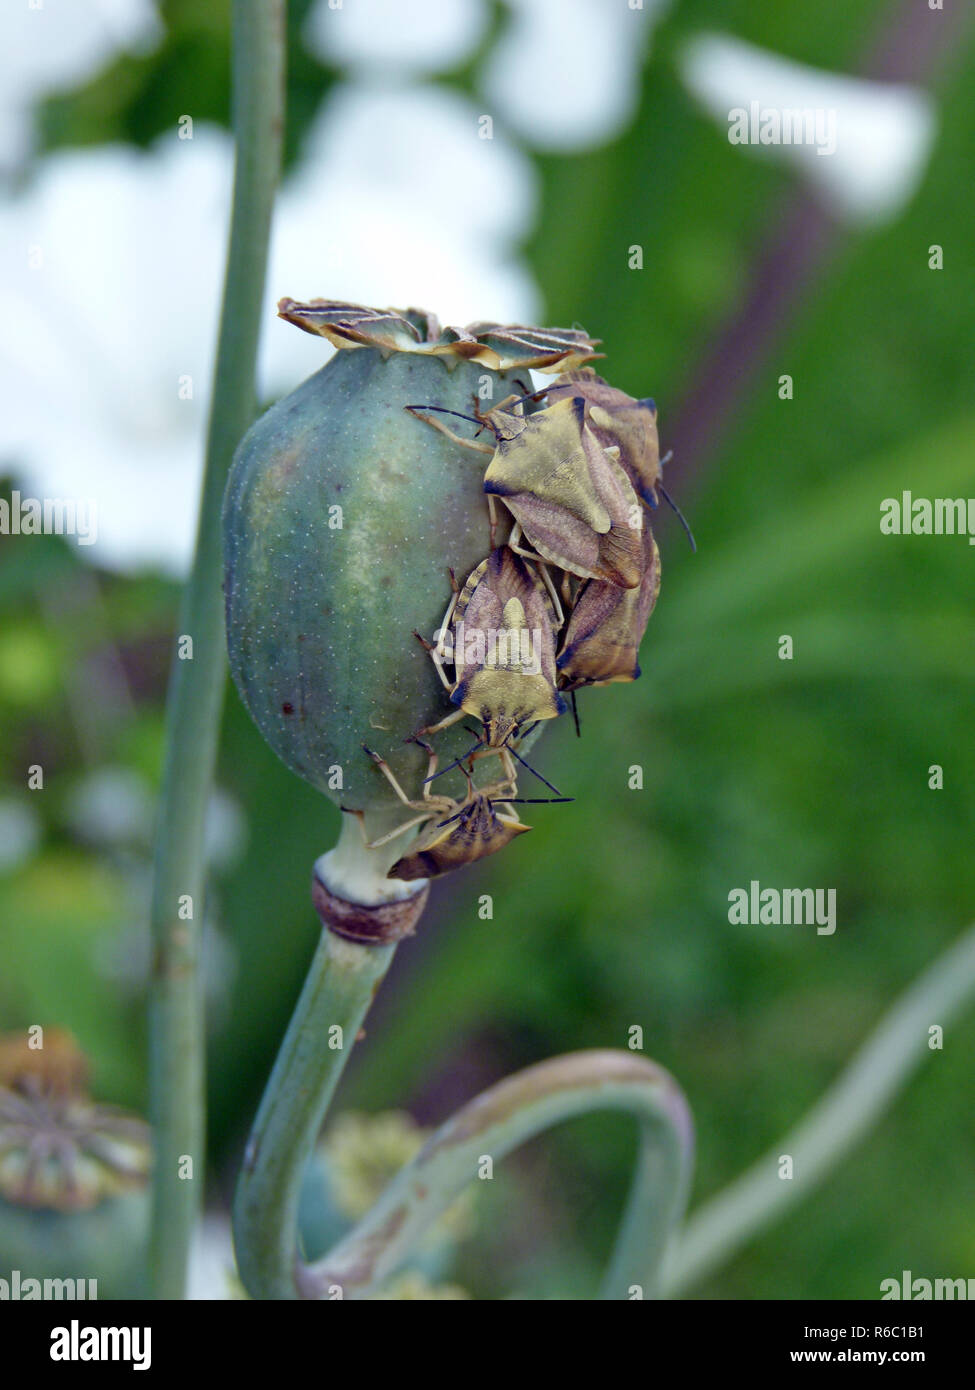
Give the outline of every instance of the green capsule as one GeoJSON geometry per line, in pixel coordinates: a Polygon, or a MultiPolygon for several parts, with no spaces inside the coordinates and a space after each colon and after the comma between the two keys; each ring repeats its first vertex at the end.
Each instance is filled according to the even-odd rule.
{"type": "MultiPolygon", "coordinates": [[[[575,331],[506,330],[492,324],[441,332],[428,315],[385,313],[344,305],[283,303],[281,316],[346,348],[262,417],[242,441],[232,467],[224,507],[226,625],[231,670],[245,704],[266,740],[287,765],[345,809],[365,812],[367,833],[376,834],[403,811],[388,783],[361,747],[379,747],[399,780],[415,795],[425,774],[428,753],[407,739],[452,711],[433,664],[415,634],[434,636],[451,595],[450,570],[466,575],[490,552],[491,540],[480,456],[425,425],[405,408],[422,401],[463,414],[521,389],[518,370],[577,362],[594,354],[590,340],[575,331]]],[[[471,734],[460,724],[435,736],[442,767],[471,747],[471,734]]]]}

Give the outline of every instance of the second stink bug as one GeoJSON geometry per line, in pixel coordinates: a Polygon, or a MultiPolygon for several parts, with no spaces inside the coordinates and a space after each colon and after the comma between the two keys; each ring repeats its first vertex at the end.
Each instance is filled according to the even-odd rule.
{"type": "Polygon", "coordinates": [[[484,742],[491,749],[502,749],[533,723],[560,716],[567,708],[556,687],[555,634],[562,617],[556,596],[528,563],[507,546],[496,548],[473,572],[451,601],[435,644],[426,643],[457,711],[421,731],[428,735],[455,723],[466,714],[476,716],[484,726],[484,742]],[[443,671],[446,664],[453,665],[453,681],[443,671]]]}
{"type": "Polygon", "coordinates": [[[648,527],[644,536],[644,574],[639,588],[624,590],[605,582],[590,580],[579,591],[568,622],[557,660],[560,688],[569,693],[583,687],[630,681],[639,678],[638,649],[659,592],[661,571],[659,551],[648,527]]]}

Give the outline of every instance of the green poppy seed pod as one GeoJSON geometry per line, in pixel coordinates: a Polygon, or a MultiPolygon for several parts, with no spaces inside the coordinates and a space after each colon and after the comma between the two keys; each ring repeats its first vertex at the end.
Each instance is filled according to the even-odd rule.
{"type": "MultiPolygon", "coordinates": [[[[420,795],[429,755],[409,738],[452,712],[447,692],[416,634],[433,642],[451,597],[450,571],[461,584],[492,548],[482,475],[491,454],[469,449],[410,413],[408,406],[432,406],[470,416],[476,408],[531,389],[528,368],[564,370],[594,356],[593,342],[577,331],[524,329],[485,324],[442,331],[430,314],[383,312],[324,301],[301,305],[285,299],[278,308],[281,316],[341,348],[324,367],[259,419],[238,447],[224,505],[226,627],[231,670],[245,704],[267,742],[289,767],[347,811],[359,813],[369,839],[382,836],[410,815],[362,745],[380,753],[410,799],[420,795]]],[[[462,720],[435,736],[441,768],[470,749],[472,739],[462,720]]],[[[405,838],[383,847],[382,874],[403,853],[405,838]]],[[[456,771],[440,780],[448,795],[463,796],[465,784],[456,771]]],[[[416,896],[416,885],[384,885],[394,901],[416,896]]],[[[479,782],[497,777],[491,758],[475,764],[479,782]]],[[[472,426],[440,416],[460,430],[473,437],[472,426]]]]}

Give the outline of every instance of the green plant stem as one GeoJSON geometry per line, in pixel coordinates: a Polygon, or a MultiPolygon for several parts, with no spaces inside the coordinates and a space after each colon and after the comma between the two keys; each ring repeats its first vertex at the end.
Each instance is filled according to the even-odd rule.
{"type": "Polygon", "coordinates": [[[975,930],[973,926],[919,977],[890,1010],[838,1080],[805,1118],[741,1177],[692,1215],[664,1261],[663,1292],[674,1297],[708,1276],[790,1206],[810,1195],[825,1176],[873,1125],[914,1068],[929,1055],[929,1027],[946,1025],[975,994],[975,930]],[[786,1154],[793,1158],[793,1179],[779,1178],[779,1159],[786,1154]]]}
{"type": "Polygon", "coordinates": [[[640,1143],[635,1178],[601,1295],[604,1299],[651,1298],[657,1295],[658,1268],[669,1238],[683,1210],[691,1170],[693,1146],[691,1116],[682,1093],[669,1074],[646,1059],[618,1050],[597,1050],[563,1055],[526,1069],[492,1087],[459,1110],[433,1135],[415,1159],[403,1167],[366,1217],[323,1259],[299,1270],[298,1283],[304,1297],[327,1297],[362,1298],[397,1270],[427,1228],[483,1170],[486,1158],[493,1164],[527,1140],[558,1123],[602,1109],[627,1111],[640,1121],[640,1143]]]}
{"type": "Polygon", "coordinates": [[[303,1174],[328,1106],[352,1050],[359,1028],[394,954],[395,946],[371,946],[347,941],[325,929],[264,1095],[245,1154],[234,1206],[234,1234],[239,1274],[252,1298],[293,1299],[299,1296],[297,1283],[298,1265],[297,1216],[303,1174]]]}
{"type": "Polygon", "coordinates": [[[646,1298],[656,1295],[656,1272],[686,1196],[693,1148],[690,1115],[682,1093],[667,1073],[639,1056],[615,1050],[570,1054],[527,1069],[489,1089],[467,1105],[435,1133],[415,1160],[404,1167],[366,1218],[323,1259],[311,1267],[301,1263],[296,1218],[304,1169],[360,1025],[396,948],[358,945],[324,932],[264,1096],[246,1153],[234,1207],[234,1233],[240,1275],[251,1297],[269,1299],[364,1297],[400,1266],[423,1233],[477,1175],[485,1156],[494,1162],[548,1127],[599,1108],[630,1111],[640,1121],[640,1148],[629,1202],[604,1287],[605,1298],[624,1299],[635,1284],[646,1298]]]}
{"type": "Polygon", "coordinates": [[[255,414],[255,371],[272,209],[280,168],[284,97],[284,0],[234,0],[234,121],[236,156],[231,226],[195,557],[180,611],[180,636],[193,638],[192,659],[173,659],[167,706],[167,750],[160,809],[151,912],[153,951],[150,1015],[150,1088],[155,1154],[151,1256],[153,1289],[158,1298],[183,1296],[190,1239],[202,1199],[204,1168],[204,1028],[199,963],[205,889],[204,820],[216,759],[225,676],[222,600],[221,504],[231,458],[255,414]]]}

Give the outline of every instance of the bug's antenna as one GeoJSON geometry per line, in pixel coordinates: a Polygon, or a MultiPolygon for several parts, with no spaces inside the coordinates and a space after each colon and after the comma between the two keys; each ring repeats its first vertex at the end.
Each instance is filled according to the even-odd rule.
{"type": "Polygon", "coordinates": [[[509,752],[530,772],[561,799],[561,794],[557,788],[549,782],[540,774],[523,758],[519,755],[515,749],[508,744],[507,747],[509,752]]]}
{"type": "Polygon", "coordinates": [[[410,412],[431,411],[438,413],[445,413],[462,419],[477,426],[478,432],[485,427],[485,422],[476,418],[450,409],[428,405],[407,405],[403,408],[410,412]]]}
{"type": "Polygon", "coordinates": [[[576,736],[581,738],[581,727],[576,698],[576,692],[574,688],[570,693],[570,698],[571,706],[575,727],[576,736]]]}
{"type": "Polygon", "coordinates": [[[451,763],[425,779],[421,785],[425,785],[429,783],[455,768],[460,767],[473,752],[480,746],[481,740],[478,740],[466,753],[457,758],[451,763]]]}
{"type": "Polygon", "coordinates": [[[656,487],[669,505],[678,517],[688,537],[692,551],[696,553],[696,544],[691,530],[688,523],[680,509],[667,492],[661,483],[657,482],[656,487]]]}
{"type": "Polygon", "coordinates": [[[552,798],[501,798],[491,801],[490,805],[503,804],[541,804],[564,803],[574,802],[574,797],[559,796],[552,798]]]}
{"type": "MultiPolygon", "coordinates": [[[[538,390],[529,392],[509,403],[510,408],[520,405],[530,400],[536,400],[545,395],[547,390],[545,386],[538,390]]],[[[518,384],[524,385],[519,382],[518,384]]]]}

